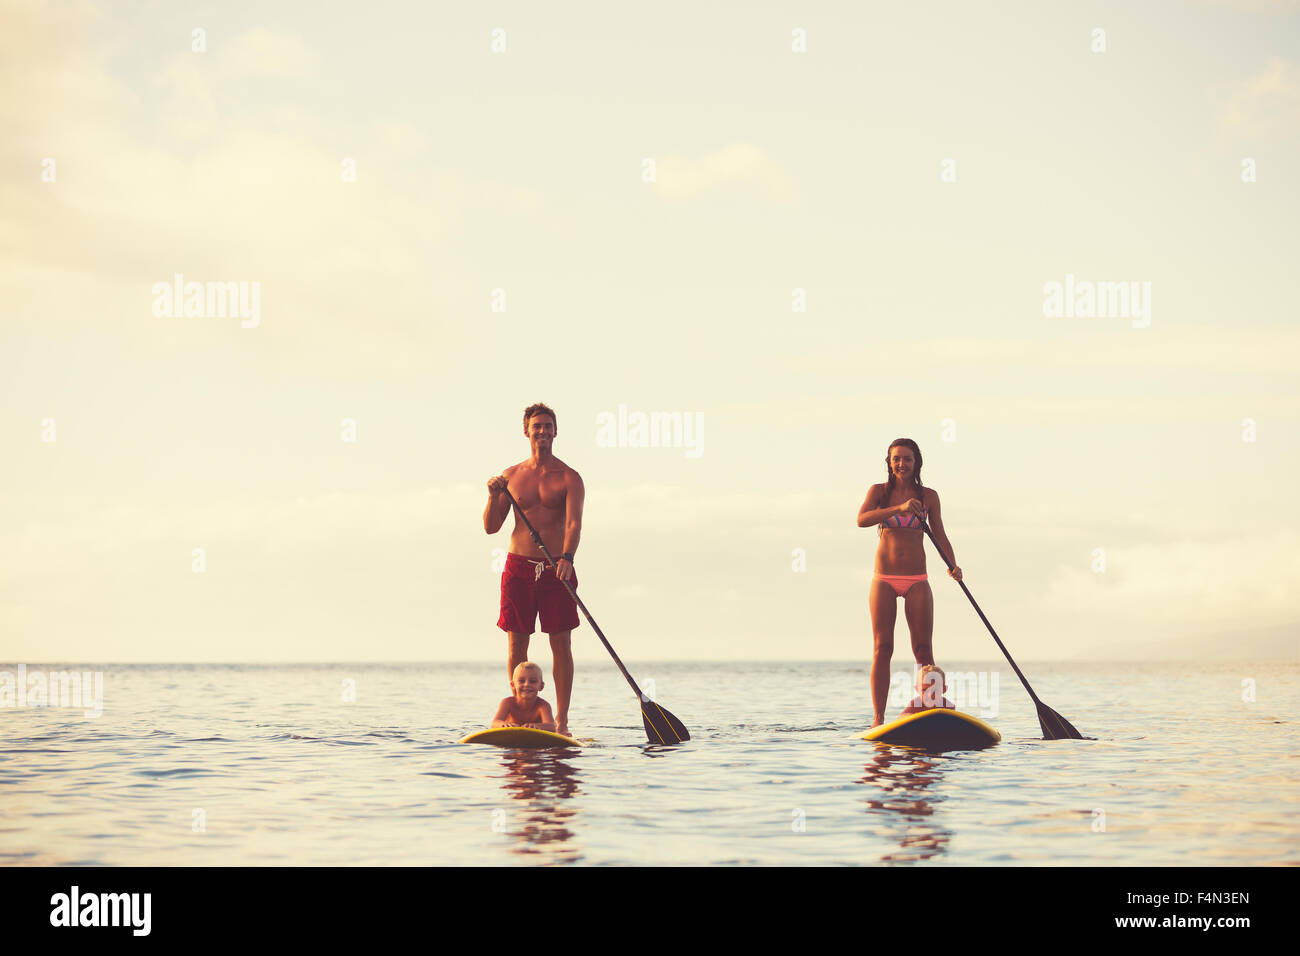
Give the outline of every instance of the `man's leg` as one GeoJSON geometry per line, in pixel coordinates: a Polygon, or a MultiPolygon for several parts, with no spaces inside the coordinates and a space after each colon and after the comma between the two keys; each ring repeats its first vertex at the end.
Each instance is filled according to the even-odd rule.
{"type": "Polygon", "coordinates": [[[512,680],[514,671],[518,664],[528,660],[528,651],[531,634],[510,631],[508,638],[508,680],[512,680]]]}
{"type": "Polygon", "coordinates": [[[549,634],[553,657],[553,667],[552,672],[555,685],[556,707],[555,715],[558,733],[568,736],[568,718],[574,670],[574,664],[571,647],[571,630],[549,634]]]}

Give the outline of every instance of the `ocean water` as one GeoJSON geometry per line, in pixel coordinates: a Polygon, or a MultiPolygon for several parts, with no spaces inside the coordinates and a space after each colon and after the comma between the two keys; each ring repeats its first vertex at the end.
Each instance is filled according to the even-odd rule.
{"type": "Polygon", "coordinates": [[[1093,740],[1043,742],[1030,700],[1005,662],[945,663],[949,672],[984,673],[986,690],[956,701],[1000,729],[1003,743],[989,749],[933,755],[859,740],[870,721],[864,663],[668,663],[634,666],[634,673],[691,731],[693,740],[673,748],[646,745],[635,698],[611,663],[580,659],[570,729],[593,743],[580,751],[511,751],[456,743],[467,732],[486,726],[506,687],[504,664],[226,665],[27,665],[27,670],[98,670],[103,672],[103,713],[95,718],[68,707],[0,707],[0,865],[503,865],[568,864],[1021,865],[1252,865],[1300,863],[1296,728],[1300,664],[1288,663],[1073,664],[1020,662],[1039,696],[1093,740]]]}

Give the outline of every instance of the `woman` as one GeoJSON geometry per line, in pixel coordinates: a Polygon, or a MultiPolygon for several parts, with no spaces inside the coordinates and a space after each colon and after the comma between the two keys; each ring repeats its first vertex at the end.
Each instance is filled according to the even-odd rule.
{"type": "Polygon", "coordinates": [[[962,577],[941,522],[939,495],[921,484],[922,455],[916,443],[907,437],[893,441],[886,456],[887,482],[871,486],[857,516],[859,528],[880,525],[879,542],[869,599],[874,639],[871,685],[875,727],[883,723],[889,690],[891,659],[898,598],[902,596],[915,659],[918,665],[932,664],[933,597],[926,575],[923,523],[928,523],[938,545],[955,567],[948,574],[959,582],[962,577]]]}

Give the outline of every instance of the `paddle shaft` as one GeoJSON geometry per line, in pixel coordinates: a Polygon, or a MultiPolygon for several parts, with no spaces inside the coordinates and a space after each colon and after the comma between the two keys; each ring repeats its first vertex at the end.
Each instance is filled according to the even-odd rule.
{"type": "MultiPolygon", "coordinates": [[[[1036,705],[1041,706],[1041,702],[1032,689],[1027,680],[1016,664],[963,581],[957,580],[958,583],[1020,680],[1036,705]]],[[[951,571],[955,566],[939,545],[926,521],[922,518],[922,527],[951,571]]]]}
{"type": "MultiPolygon", "coordinates": [[[[570,585],[568,581],[560,579],[557,571],[556,577],[574,599],[586,619],[600,639],[627,681],[642,702],[647,699],[638,686],[588,611],[583,602],[570,585]]],[[[516,511],[525,524],[534,540],[552,567],[556,567],[556,562],[546,546],[507,486],[505,492],[516,511]]]]}

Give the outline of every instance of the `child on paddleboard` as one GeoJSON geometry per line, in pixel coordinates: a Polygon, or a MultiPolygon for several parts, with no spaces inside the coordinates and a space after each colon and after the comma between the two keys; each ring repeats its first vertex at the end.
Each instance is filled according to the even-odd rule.
{"type": "Polygon", "coordinates": [[[490,726],[494,728],[513,726],[556,732],[556,726],[550,704],[538,695],[545,686],[541,667],[536,663],[525,661],[517,665],[511,679],[513,696],[504,698],[500,704],[490,726]]]}
{"type": "Polygon", "coordinates": [[[946,676],[942,669],[935,665],[923,665],[918,676],[917,689],[920,693],[901,711],[902,716],[924,710],[942,708],[955,709],[955,704],[941,695],[947,691],[946,676]]]}

